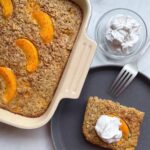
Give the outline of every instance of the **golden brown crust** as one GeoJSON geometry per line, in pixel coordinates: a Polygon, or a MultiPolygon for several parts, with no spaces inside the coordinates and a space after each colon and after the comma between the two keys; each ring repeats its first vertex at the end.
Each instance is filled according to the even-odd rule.
{"type": "Polygon", "coordinates": [[[88,102],[84,118],[83,127],[83,133],[86,139],[93,144],[103,147],[108,148],[114,150],[134,150],[137,145],[138,139],[140,132],[140,126],[143,120],[144,114],[144,113],[134,108],[123,106],[110,100],[100,99],[97,97],[90,97],[88,101],[88,102]],[[104,142],[99,138],[94,129],[96,122],[100,115],[104,115],[103,114],[113,115],[112,114],[121,118],[126,122],[130,130],[130,135],[128,139],[129,140],[122,138],[120,142],[116,143],[108,144],[104,142]]]}
{"type": "Polygon", "coordinates": [[[62,74],[65,66],[69,57],[81,24],[82,20],[82,12],[79,7],[74,3],[69,0],[35,0],[39,5],[42,11],[48,14],[52,19],[55,28],[54,39],[51,43],[45,44],[40,37],[39,32],[39,28],[36,22],[32,17],[32,16],[29,12],[27,5],[29,0],[13,0],[14,9],[13,14],[10,18],[6,19],[3,16],[1,6],[0,9],[0,65],[11,68],[14,72],[16,76],[17,80],[17,91],[16,96],[9,105],[4,105],[2,98],[1,98],[5,89],[4,81],[0,77],[0,107],[15,113],[30,117],[37,117],[43,114],[47,109],[53,97],[62,74]],[[26,69],[26,58],[23,52],[16,46],[15,41],[19,38],[26,38],[30,40],[36,47],[38,51],[39,59],[39,65],[37,70],[33,73],[29,73],[26,69]]]}

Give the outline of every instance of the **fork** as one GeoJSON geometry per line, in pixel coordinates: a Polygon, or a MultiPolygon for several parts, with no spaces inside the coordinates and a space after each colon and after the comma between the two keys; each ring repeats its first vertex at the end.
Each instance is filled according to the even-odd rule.
{"type": "MultiPolygon", "coordinates": [[[[129,85],[134,79],[137,76],[138,72],[138,59],[135,61],[125,65],[120,72],[113,83],[110,89],[111,94],[116,97],[118,97],[129,85]]],[[[140,52],[140,56],[142,56],[145,52],[150,46],[150,40],[143,49],[141,54],[140,52]]],[[[141,58],[141,57],[137,57],[140,58],[141,58]]]]}

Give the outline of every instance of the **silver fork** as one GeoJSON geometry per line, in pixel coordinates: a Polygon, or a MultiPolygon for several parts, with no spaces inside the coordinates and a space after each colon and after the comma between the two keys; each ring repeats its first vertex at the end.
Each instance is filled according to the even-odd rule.
{"type": "MultiPolygon", "coordinates": [[[[128,86],[133,80],[137,75],[138,73],[138,60],[136,60],[136,61],[125,65],[122,69],[117,77],[113,83],[111,87],[110,91],[113,96],[118,97],[128,86]]],[[[142,58],[140,56],[142,56],[145,52],[150,46],[150,40],[143,49],[141,54],[140,52],[140,55],[138,58],[142,58]]]]}

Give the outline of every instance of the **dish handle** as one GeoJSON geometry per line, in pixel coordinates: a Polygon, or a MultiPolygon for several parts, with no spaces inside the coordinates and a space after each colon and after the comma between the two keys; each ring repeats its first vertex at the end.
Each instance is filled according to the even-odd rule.
{"type": "Polygon", "coordinates": [[[96,50],[96,43],[92,40],[85,34],[84,34],[78,39],[77,40],[76,44],[74,45],[74,49],[72,52],[67,65],[64,73],[65,77],[66,80],[64,80],[62,88],[63,92],[62,91],[63,97],[64,98],[70,98],[74,99],[78,98],[80,94],[84,83],[89,70],[91,64],[96,50]]]}

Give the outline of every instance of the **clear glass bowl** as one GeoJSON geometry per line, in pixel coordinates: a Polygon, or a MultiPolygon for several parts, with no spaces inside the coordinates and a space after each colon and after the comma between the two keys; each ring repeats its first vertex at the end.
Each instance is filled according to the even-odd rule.
{"type": "Polygon", "coordinates": [[[144,21],[140,15],[139,15],[135,12],[131,10],[123,8],[117,8],[119,9],[114,9],[107,12],[100,18],[97,24],[95,32],[95,36],[98,46],[99,50],[106,56],[110,58],[118,60],[122,60],[122,61],[130,58],[131,59],[136,56],[137,56],[139,52],[141,52],[147,41],[148,35],[147,31],[147,27],[144,21]],[[131,48],[129,53],[118,53],[112,50],[106,39],[105,34],[106,36],[106,31],[109,23],[112,18],[120,14],[130,16],[136,20],[140,25],[141,26],[140,33],[139,41],[131,48]]]}

